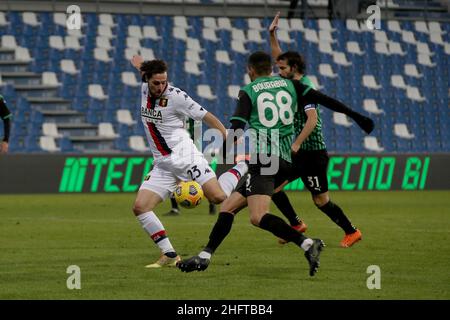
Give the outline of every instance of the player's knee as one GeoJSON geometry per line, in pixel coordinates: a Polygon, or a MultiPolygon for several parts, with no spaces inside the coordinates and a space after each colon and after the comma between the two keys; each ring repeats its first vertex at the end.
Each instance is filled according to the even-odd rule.
{"type": "Polygon", "coordinates": [[[151,210],[147,210],[147,209],[144,203],[140,201],[136,201],[133,206],[132,210],[133,212],[136,216],[151,210]]]}
{"type": "Polygon", "coordinates": [[[253,223],[253,225],[258,227],[261,219],[259,216],[250,216],[250,221],[252,225],[253,223]]]}
{"type": "Polygon", "coordinates": [[[226,194],[222,192],[223,193],[218,193],[214,194],[208,198],[209,201],[215,204],[219,204],[223,202],[227,198],[226,194]]]}
{"type": "Polygon", "coordinates": [[[235,215],[240,211],[240,205],[234,202],[233,199],[229,198],[228,198],[220,204],[220,212],[227,212],[232,214],[235,215]]]}
{"type": "Polygon", "coordinates": [[[320,195],[315,195],[313,196],[313,200],[316,206],[320,208],[321,207],[325,205],[325,204],[329,202],[329,198],[327,194],[318,194],[320,195]]]}

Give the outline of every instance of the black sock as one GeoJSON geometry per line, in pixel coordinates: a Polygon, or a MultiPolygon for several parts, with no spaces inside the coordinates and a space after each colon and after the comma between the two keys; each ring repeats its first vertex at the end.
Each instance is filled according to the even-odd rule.
{"type": "Polygon", "coordinates": [[[172,209],[178,209],[178,204],[175,199],[174,197],[170,197],[170,198],[172,209]]]}
{"type": "Polygon", "coordinates": [[[280,211],[288,220],[291,225],[292,226],[296,226],[300,224],[300,219],[296,213],[289,200],[289,199],[284,191],[279,192],[272,195],[272,200],[280,211]]]}
{"type": "Polygon", "coordinates": [[[340,207],[334,203],[330,200],[328,203],[321,207],[318,208],[323,212],[335,223],[344,230],[345,233],[348,234],[352,233],[356,231],[354,227],[353,226],[340,207]]]}
{"type": "Polygon", "coordinates": [[[215,214],[216,212],[216,206],[215,204],[210,202],[209,205],[209,213],[211,214],[215,214]]]}
{"type": "Polygon", "coordinates": [[[259,223],[259,227],[272,233],[276,236],[280,238],[284,239],[289,242],[293,242],[299,246],[301,246],[302,242],[306,239],[306,237],[289,226],[284,220],[279,217],[269,213],[266,213],[262,218],[259,223]]]}
{"type": "Polygon", "coordinates": [[[204,250],[210,253],[213,253],[229,233],[232,227],[232,224],[234,219],[234,215],[228,212],[220,212],[217,220],[210,234],[208,243],[204,250]]]}

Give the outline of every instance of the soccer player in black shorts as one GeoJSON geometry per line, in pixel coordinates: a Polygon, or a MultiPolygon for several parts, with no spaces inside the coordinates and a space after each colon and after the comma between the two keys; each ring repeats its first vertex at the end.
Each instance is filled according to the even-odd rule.
{"type": "MultiPolygon", "coordinates": [[[[295,135],[300,137],[293,145],[293,173],[288,180],[293,181],[300,177],[310,192],[315,205],[323,212],[346,233],[341,243],[341,247],[350,247],[362,238],[361,231],[355,228],[339,206],[330,200],[328,189],[327,169],[329,159],[322,131],[322,124],[318,105],[312,104],[301,110],[299,109],[294,120],[295,135]]],[[[276,35],[276,31],[279,17],[278,12],[269,28],[271,51],[280,71],[280,76],[290,79],[295,79],[307,85],[315,87],[305,73],[305,63],[303,58],[299,53],[290,51],[282,54],[276,35]]],[[[285,192],[281,191],[272,195],[272,200],[289,221],[292,227],[300,232],[305,232],[307,228],[306,224],[300,219],[291,204],[285,192]]],[[[357,122],[368,134],[374,129],[371,120],[350,110],[333,110],[340,112],[344,112],[357,122]]],[[[279,239],[280,244],[286,243],[285,239],[279,239]]]]}
{"type": "Polygon", "coordinates": [[[0,95],[0,118],[3,120],[4,124],[4,134],[3,139],[0,143],[0,153],[7,153],[9,148],[8,149],[9,143],[8,145],[9,140],[10,130],[10,117],[11,119],[12,115],[10,112],[2,95],[0,95]]]}
{"type": "Polygon", "coordinates": [[[293,229],[279,217],[269,213],[270,201],[275,188],[284,181],[292,174],[291,159],[293,129],[294,116],[297,112],[297,108],[304,108],[309,105],[319,103],[330,108],[349,109],[340,102],[323,94],[296,80],[291,80],[270,76],[272,67],[270,56],[263,52],[256,52],[249,57],[248,66],[248,72],[252,82],[248,85],[243,87],[239,93],[238,106],[234,114],[231,118],[232,130],[242,129],[249,123],[251,142],[259,141],[255,148],[251,148],[252,160],[249,165],[248,174],[239,183],[236,190],[221,206],[219,217],[210,234],[209,241],[204,250],[198,255],[182,261],[176,264],[181,270],[187,272],[205,270],[208,266],[212,255],[231,230],[235,214],[248,205],[252,224],[273,234],[278,237],[294,243],[305,251],[305,255],[310,266],[310,276],[314,275],[317,271],[319,266],[319,256],[324,244],[322,240],[307,238],[293,229]],[[272,137],[277,133],[280,138],[278,142],[272,143],[272,137]],[[279,164],[277,170],[269,172],[274,162],[279,164]],[[270,161],[265,166],[263,159],[270,155],[270,161]],[[268,145],[262,142],[270,140],[268,145]]]}

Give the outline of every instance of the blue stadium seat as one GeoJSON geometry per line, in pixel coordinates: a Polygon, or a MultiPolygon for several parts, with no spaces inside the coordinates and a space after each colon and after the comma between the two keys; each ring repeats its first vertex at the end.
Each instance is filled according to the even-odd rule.
{"type": "Polygon", "coordinates": [[[75,150],[70,139],[67,137],[61,137],[63,138],[59,139],[59,146],[62,152],[68,152],[66,153],[75,152],[75,150]]]}
{"type": "MultiPolygon", "coordinates": [[[[169,64],[169,79],[174,85],[184,89],[196,100],[218,115],[226,124],[236,102],[227,95],[228,84],[243,86],[247,55],[231,50],[232,34],[227,30],[217,30],[218,44],[202,38],[203,22],[201,17],[188,17],[188,36],[199,41],[202,50],[199,54],[202,60],[198,65],[203,75],[186,74],[184,68],[187,46],[186,41],[172,38],[174,23],[173,17],[130,14],[112,14],[116,25],[110,28],[115,37],[110,41],[113,48],[107,52],[112,62],[98,62],[94,58],[99,18],[96,13],[84,13],[83,18],[85,23],[80,40],[81,50],[68,49],[58,50],[49,47],[49,35],[67,36],[64,26],[54,24],[52,12],[39,12],[37,16],[42,25],[35,27],[25,25],[20,12],[11,11],[5,13],[10,24],[6,27],[0,27],[0,33],[14,36],[18,45],[27,47],[33,59],[27,70],[39,73],[50,71],[55,72],[62,85],[58,91],[58,96],[71,101],[71,109],[83,112],[88,123],[97,124],[103,121],[112,122],[121,136],[115,143],[116,148],[123,151],[129,151],[127,142],[130,135],[144,133],[139,123],[131,129],[116,125],[115,112],[119,108],[132,110],[133,119],[139,119],[140,87],[123,86],[120,76],[123,71],[136,72],[125,57],[129,25],[153,25],[163,40],[141,39],[140,46],[152,49],[156,57],[166,59],[169,64]],[[89,84],[101,84],[108,98],[104,103],[87,96],[89,84]],[[196,90],[198,84],[208,84],[218,98],[213,101],[199,99],[196,90]],[[60,65],[61,59],[72,59],[79,72],[76,76],[62,72],[60,65]],[[215,59],[216,50],[227,50],[233,65],[218,64],[215,59]]],[[[307,41],[303,32],[291,30],[290,35],[296,41],[291,44],[282,43],[283,49],[299,50],[305,55],[309,74],[316,76],[326,94],[336,97],[363,113],[363,99],[376,99],[378,107],[386,113],[375,117],[381,130],[375,130],[374,134],[387,152],[405,152],[409,150],[420,152],[448,152],[450,148],[448,140],[449,132],[448,102],[449,62],[443,46],[430,41],[429,35],[415,31],[414,23],[407,21],[400,22],[402,29],[414,32],[416,40],[427,44],[433,53],[432,61],[437,65],[433,67],[419,64],[416,46],[403,41],[402,35],[385,28],[388,39],[399,43],[406,55],[382,55],[375,51],[375,38],[366,34],[347,31],[345,21],[337,20],[331,22],[335,30],[332,35],[337,42],[332,44],[333,51],[345,53],[353,67],[344,67],[335,64],[332,55],[319,53],[318,44],[307,41]],[[409,99],[405,90],[392,87],[390,80],[392,75],[403,75],[406,85],[417,87],[426,102],[419,102],[409,99]],[[416,137],[411,141],[405,141],[393,136],[393,125],[397,122],[404,122],[416,137]],[[362,85],[362,77],[366,74],[372,74],[383,89],[378,90],[368,89],[362,85]],[[329,63],[339,78],[333,79],[322,76],[317,69],[320,63],[329,63]],[[361,56],[347,53],[346,41],[356,41],[365,54],[361,56]],[[404,75],[404,64],[415,64],[422,79],[404,75]]],[[[31,152],[40,151],[27,130],[38,134],[44,118],[41,113],[33,111],[34,106],[10,84],[3,84],[0,89],[14,112],[17,121],[32,121],[30,127],[14,126],[11,150],[25,149],[31,152]]],[[[322,114],[325,137],[330,151],[349,152],[363,152],[363,135],[355,125],[348,129],[337,128],[331,119],[332,113],[325,110],[322,114]]],[[[244,45],[249,51],[260,50],[269,50],[268,43],[249,42],[244,45]]],[[[233,27],[246,31],[249,25],[246,18],[231,19],[233,27]]],[[[318,22],[313,19],[303,19],[304,27],[319,31],[318,22]]],[[[441,38],[448,42],[450,23],[441,23],[442,29],[448,32],[441,38]]],[[[261,24],[265,28],[272,20],[267,17],[261,24]]]]}

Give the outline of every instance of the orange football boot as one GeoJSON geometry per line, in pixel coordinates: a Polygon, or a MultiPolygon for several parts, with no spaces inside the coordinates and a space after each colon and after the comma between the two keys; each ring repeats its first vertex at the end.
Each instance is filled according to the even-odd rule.
{"type": "Polygon", "coordinates": [[[356,229],[356,231],[350,234],[346,234],[340,244],[341,246],[345,248],[350,247],[357,242],[361,240],[362,240],[362,234],[360,230],[358,229],[356,229]]]}

